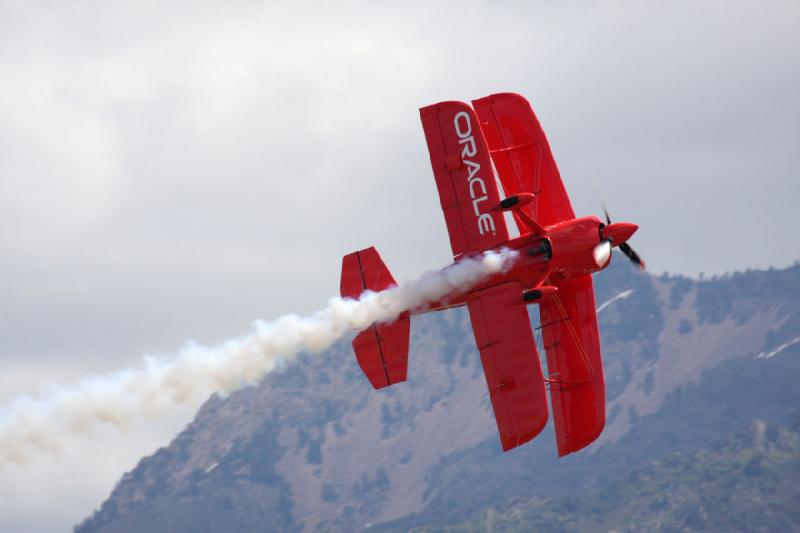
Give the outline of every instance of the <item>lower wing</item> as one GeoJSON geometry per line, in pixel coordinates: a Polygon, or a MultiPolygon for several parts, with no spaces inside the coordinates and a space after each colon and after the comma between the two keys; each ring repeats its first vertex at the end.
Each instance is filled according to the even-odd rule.
{"type": "Polygon", "coordinates": [[[523,302],[521,285],[516,282],[508,282],[468,294],[468,305],[473,331],[479,349],[503,450],[507,451],[532,439],[541,432],[547,421],[548,413],[544,380],[526,307],[523,302]]]}
{"type": "Polygon", "coordinates": [[[545,283],[558,287],[558,293],[539,304],[543,343],[547,356],[549,376],[549,384],[559,457],[582,449],[595,440],[602,431],[605,423],[605,387],[593,286],[591,275],[579,277],[557,280],[545,283]]]}

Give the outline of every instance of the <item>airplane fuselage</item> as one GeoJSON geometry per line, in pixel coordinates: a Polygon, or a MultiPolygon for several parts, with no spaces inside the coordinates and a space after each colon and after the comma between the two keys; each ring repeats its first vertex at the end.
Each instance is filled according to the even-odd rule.
{"type": "MultiPolygon", "coordinates": [[[[509,281],[517,281],[527,292],[548,285],[547,281],[554,277],[567,278],[590,274],[605,269],[610,263],[610,259],[598,266],[593,254],[594,249],[603,240],[602,229],[607,226],[595,216],[590,216],[561,222],[545,228],[542,235],[525,234],[511,240],[496,251],[503,248],[516,251],[517,255],[507,271],[492,275],[470,290],[477,291],[509,281]]],[[[415,314],[447,309],[465,305],[467,297],[462,293],[449,295],[423,309],[411,311],[415,314]]],[[[533,298],[528,303],[536,303],[533,298]]]]}

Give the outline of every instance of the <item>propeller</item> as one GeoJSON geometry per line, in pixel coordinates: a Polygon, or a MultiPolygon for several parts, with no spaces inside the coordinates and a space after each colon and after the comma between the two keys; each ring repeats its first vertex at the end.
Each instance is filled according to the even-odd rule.
{"type": "Polygon", "coordinates": [[[644,270],[646,266],[644,262],[636,252],[626,243],[622,243],[619,247],[620,251],[624,254],[635,264],[642,270],[644,270]]]}
{"type": "MultiPolygon", "coordinates": [[[[594,248],[593,253],[594,258],[599,267],[604,265],[611,255],[612,243],[612,238],[603,238],[599,244],[594,248]]],[[[622,253],[641,269],[645,269],[645,263],[626,241],[627,237],[618,247],[622,253]]],[[[607,226],[612,226],[611,218],[604,203],[602,207],[607,226]]]]}

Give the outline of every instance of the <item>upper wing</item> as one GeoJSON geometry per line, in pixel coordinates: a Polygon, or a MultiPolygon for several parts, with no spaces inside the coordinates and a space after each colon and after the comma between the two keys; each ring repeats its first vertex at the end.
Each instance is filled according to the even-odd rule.
{"type": "Polygon", "coordinates": [[[509,282],[468,294],[468,308],[477,345],[479,349],[503,450],[507,451],[534,438],[545,426],[548,414],[544,381],[526,307],[523,303],[521,285],[516,282],[509,282]]]}
{"type": "Polygon", "coordinates": [[[469,252],[478,252],[493,248],[508,241],[508,232],[502,212],[492,210],[500,201],[499,194],[487,146],[474,111],[470,106],[462,102],[444,102],[419,109],[435,178],[455,259],[469,252]]]}
{"type": "MultiPolygon", "coordinates": [[[[520,95],[509,93],[500,93],[472,101],[477,113],[505,194],[509,196],[522,192],[534,193],[535,200],[523,207],[527,215],[543,226],[548,226],[575,216],[545,135],[528,101],[520,95]]],[[[515,214],[515,219],[522,235],[530,231],[515,214]]]]}
{"type": "Polygon", "coordinates": [[[581,277],[557,280],[551,284],[558,288],[557,294],[539,304],[543,342],[547,355],[550,391],[559,457],[577,451],[597,439],[605,424],[605,388],[593,286],[591,275],[581,277]]]}

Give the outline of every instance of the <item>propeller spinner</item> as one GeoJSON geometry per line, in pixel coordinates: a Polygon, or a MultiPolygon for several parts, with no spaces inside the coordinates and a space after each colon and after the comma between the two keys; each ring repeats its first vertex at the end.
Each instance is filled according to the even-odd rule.
{"type": "Polygon", "coordinates": [[[598,266],[602,266],[609,260],[613,246],[618,246],[621,252],[626,256],[641,269],[645,269],[645,263],[641,258],[630,246],[627,242],[630,237],[635,233],[638,228],[635,224],[627,223],[623,222],[619,223],[612,223],[608,212],[604,204],[603,209],[607,225],[603,226],[600,231],[601,237],[601,242],[594,248],[593,252],[594,258],[598,266]]]}

